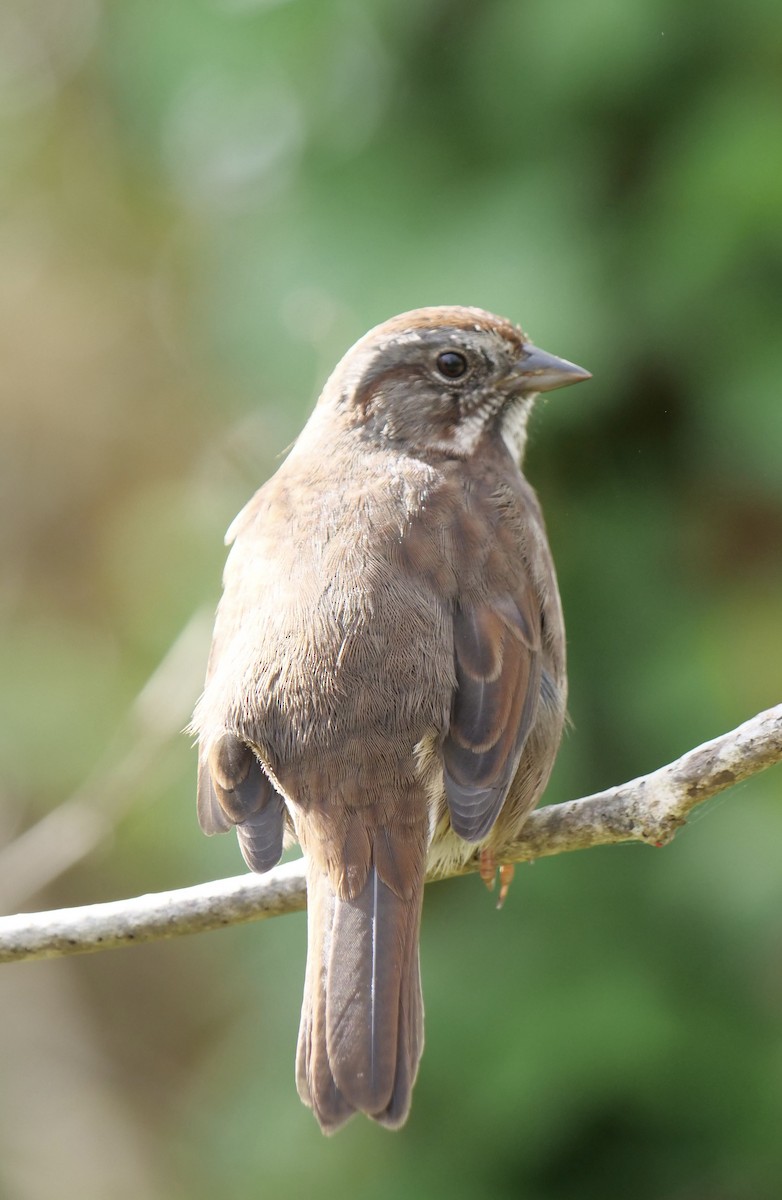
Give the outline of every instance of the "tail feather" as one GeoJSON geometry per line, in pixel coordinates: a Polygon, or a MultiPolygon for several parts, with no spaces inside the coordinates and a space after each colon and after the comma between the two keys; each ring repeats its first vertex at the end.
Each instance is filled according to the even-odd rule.
{"type": "Polygon", "coordinates": [[[400,1018],[397,1048],[397,1060],[395,1084],[389,1104],[383,1112],[372,1114],[373,1118],[387,1128],[395,1129],[404,1124],[409,1111],[411,1095],[423,1049],[423,1006],[420,976],[417,940],[409,974],[409,984],[406,995],[400,995],[400,1018]]]}
{"type": "Polygon", "coordinates": [[[312,1109],[324,1133],[334,1132],[352,1116],[354,1111],[339,1091],[325,1052],[325,985],[326,975],[323,965],[327,962],[334,916],[336,897],[329,887],[317,888],[310,870],[308,882],[308,948],[303,1001],[296,1059],[296,1080],[298,1092],[303,1102],[312,1109]]]}
{"type": "Polygon", "coordinates": [[[418,938],[423,890],[422,871],[404,899],[385,883],[373,863],[361,892],[354,899],[336,896],[328,875],[311,866],[308,881],[309,936],[307,969],[297,1059],[297,1084],[302,1100],[311,1106],[324,1132],[333,1132],[358,1110],[389,1127],[401,1125],[406,1118],[423,1045],[423,1013],[418,954],[418,938]]]}

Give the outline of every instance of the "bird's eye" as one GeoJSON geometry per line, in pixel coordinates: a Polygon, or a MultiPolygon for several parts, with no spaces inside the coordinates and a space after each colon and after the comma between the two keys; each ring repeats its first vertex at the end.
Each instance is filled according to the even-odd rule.
{"type": "Polygon", "coordinates": [[[437,368],[441,375],[449,379],[455,379],[464,375],[467,370],[468,363],[466,357],[461,353],[454,351],[447,351],[440,354],[436,361],[437,368]]]}

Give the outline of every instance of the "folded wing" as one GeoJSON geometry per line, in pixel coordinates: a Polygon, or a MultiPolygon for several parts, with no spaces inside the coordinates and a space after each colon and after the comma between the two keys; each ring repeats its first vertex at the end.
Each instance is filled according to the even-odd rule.
{"type": "Polygon", "coordinates": [[[520,588],[516,595],[505,594],[480,604],[460,604],[454,614],[454,650],[457,685],[454,697],[450,728],[443,747],[445,790],[453,830],[468,842],[479,842],[489,833],[501,809],[518,766],[527,736],[535,721],[541,678],[540,615],[531,587],[520,588]]]}

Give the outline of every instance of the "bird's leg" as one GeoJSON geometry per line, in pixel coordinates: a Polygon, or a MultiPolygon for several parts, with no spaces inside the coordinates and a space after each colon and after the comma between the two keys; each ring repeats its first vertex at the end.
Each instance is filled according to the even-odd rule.
{"type": "Polygon", "coordinates": [[[479,873],[481,879],[489,891],[493,891],[495,886],[495,880],[497,868],[493,853],[491,850],[485,848],[480,851],[479,862],[479,873]]]}
{"type": "Polygon", "coordinates": [[[506,898],[512,881],[514,876],[515,866],[512,862],[500,865],[499,869],[500,887],[497,905],[498,909],[502,908],[506,898]]]}
{"type": "Polygon", "coordinates": [[[502,864],[498,867],[493,852],[489,849],[485,848],[480,851],[479,862],[479,871],[481,879],[490,891],[494,890],[496,873],[499,869],[500,887],[497,905],[498,909],[502,908],[514,876],[514,864],[502,864]]]}

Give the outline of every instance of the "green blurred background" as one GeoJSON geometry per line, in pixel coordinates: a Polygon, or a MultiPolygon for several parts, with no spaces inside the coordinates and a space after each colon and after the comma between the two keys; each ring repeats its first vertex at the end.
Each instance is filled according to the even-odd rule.
{"type": "MultiPolygon", "coordinates": [[[[591,368],[594,382],[554,396],[536,414],[526,468],[544,502],[568,620],[573,723],[547,797],[559,801],[641,774],[779,701],[782,648],[782,424],[780,342],[782,267],[782,11],[777,0],[711,5],[702,0],[287,0],[4,0],[0,12],[0,332],[2,555],[0,586],[0,890],[5,911],[95,902],[239,873],[234,839],[204,840],[194,821],[194,755],[182,730],[200,686],[224,554],[222,531],[296,435],[327,373],[354,338],[393,312],[433,302],[478,304],[521,321],[540,345],[591,368]]],[[[422,945],[428,1040],[409,1125],[393,1137],[360,1120],[325,1141],[294,1092],[293,1061],[305,949],[303,916],[89,958],[3,968],[0,978],[0,1196],[9,1200],[205,1200],[214,1196],[517,1197],[527,1200],[771,1200],[782,1195],[782,782],[778,768],[708,805],[664,852],[631,845],[552,859],[521,869],[501,914],[475,877],[428,888],[422,945]]]]}

